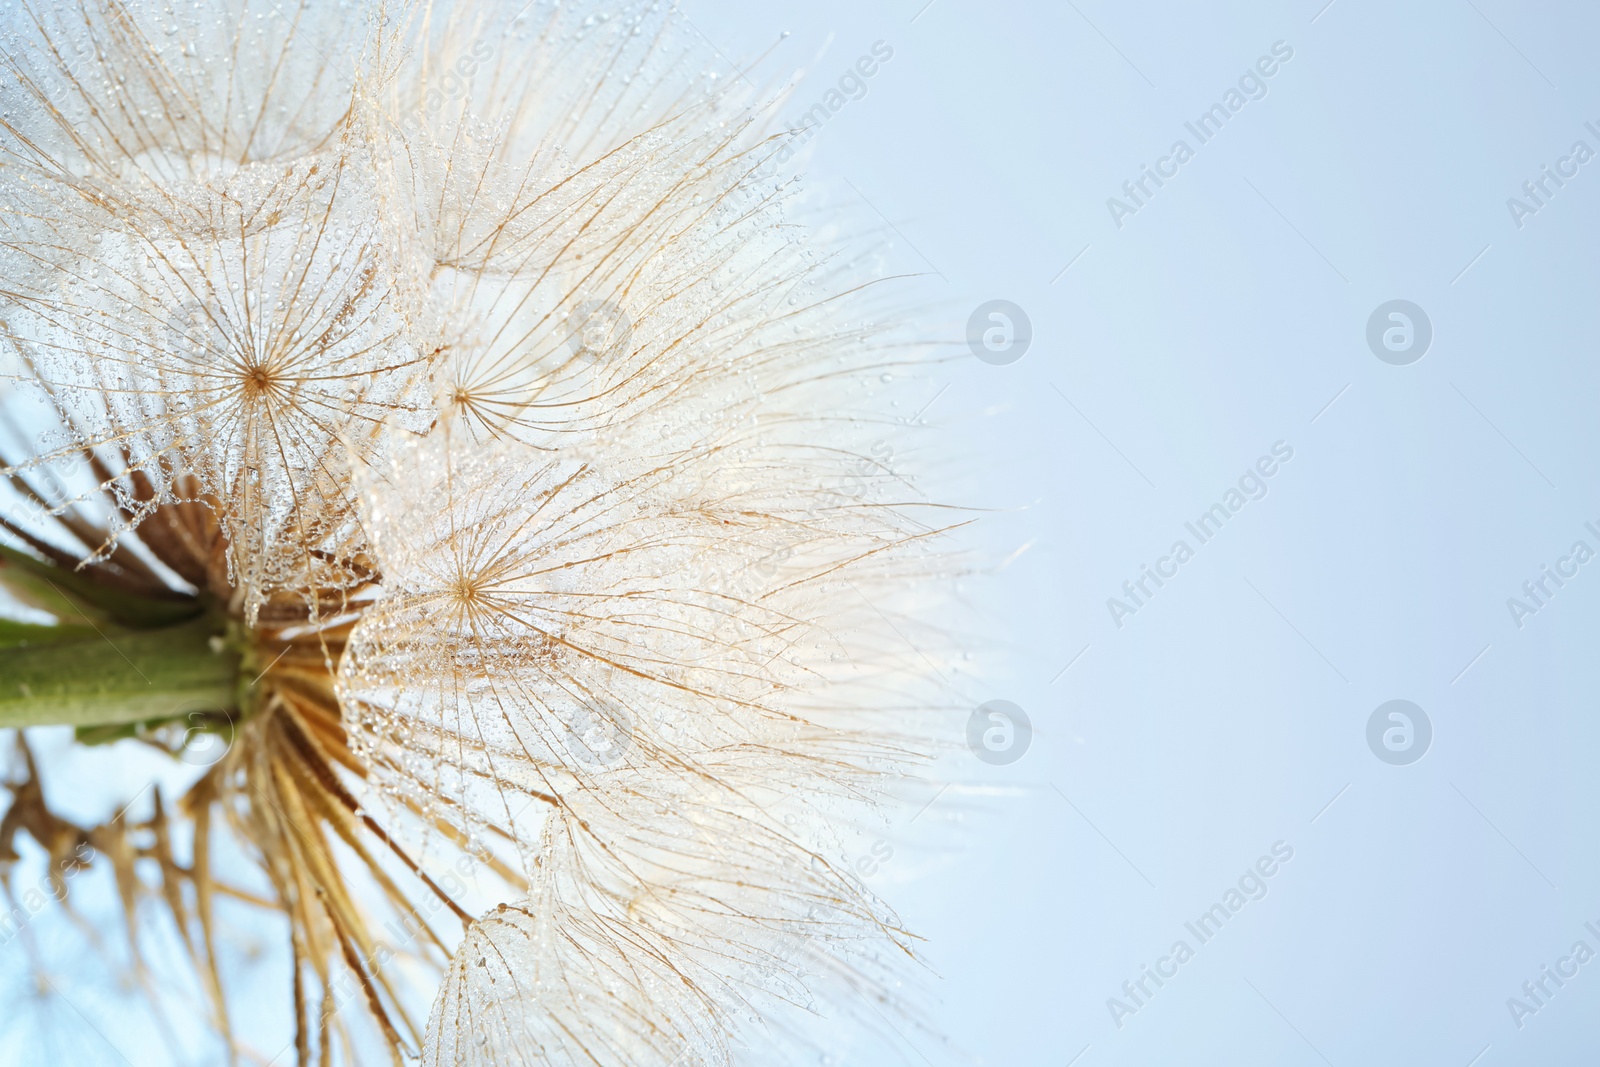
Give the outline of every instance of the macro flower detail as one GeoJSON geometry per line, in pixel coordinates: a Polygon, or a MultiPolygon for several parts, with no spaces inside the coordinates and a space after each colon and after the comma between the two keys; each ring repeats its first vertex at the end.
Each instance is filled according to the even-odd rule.
{"type": "MultiPolygon", "coordinates": [[[[279,917],[285,946],[286,1060],[453,1065],[720,1064],[797,1037],[795,1011],[883,1018],[913,942],[888,907],[830,858],[889,782],[924,760],[938,670],[907,647],[891,616],[940,531],[859,442],[866,384],[918,356],[896,354],[877,326],[874,290],[792,223],[759,108],[702,77],[700,47],[657,5],[348,3],[236,0],[192,8],[138,0],[78,0],[57,6],[20,2],[0,23],[0,589],[20,615],[0,618],[0,726],[20,728],[0,839],[0,878],[41,849],[64,907],[76,899],[79,871],[110,865],[136,974],[154,954],[153,911],[192,966],[196,995],[228,1060],[275,1061],[229,972],[225,912],[279,917]],[[155,745],[191,768],[178,795],[89,823],[49,803],[53,771],[24,727],[73,726],[75,752],[155,745]]],[[[154,1018],[183,995],[147,992],[154,1018]]]]}

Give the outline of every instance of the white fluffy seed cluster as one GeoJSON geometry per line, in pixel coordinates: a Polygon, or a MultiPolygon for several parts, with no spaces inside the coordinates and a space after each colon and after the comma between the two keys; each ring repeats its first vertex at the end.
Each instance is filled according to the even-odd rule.
{"type": "Polygon", "coordinates": [[[819,979],[881,1002],[905,939],[878,901],[825,857],[827,842],[884,780],[919,758],[913,714],[927,699],[875,602],[924,564],[913,551],[930,530],[907,516],[851,447],[848,407],[890,361],[864,321],[866,299],[790,223],[751,109],[701,72],[699,51],[659,5],[252,0],[193,5],[155,0],[22,0],[0,25],[0,354],[15,406],[64,428],[28,462],[45,465],[88,448],[117,459],[110,490],[136,515],[168,501],[205,500],[218,514],[237,602],[246,620],[274,595],[308,599],[376,584],[336,673],[343,720],[391,834],[428,858],[432,826],[472,843],[510,842],[530,889],[480,918],[456,953],[433,1011],[422,1058],[430,1065],[729,1063],[743,1022],[812,1006],[819,979]]]}

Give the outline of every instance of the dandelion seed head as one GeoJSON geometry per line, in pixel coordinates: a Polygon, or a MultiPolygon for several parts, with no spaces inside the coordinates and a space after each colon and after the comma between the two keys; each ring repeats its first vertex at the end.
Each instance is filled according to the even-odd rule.
{"type": "MultiPolygon", "coordinates": [[[[182,800],[202,853],[216,820],[253,849],[290,927],[298,1059],[326,1056],[364,1019],[384,1045],[441,1065],[730,1063],[739,1030],[815,1000],[824,983],[877,995],[910,941],[887,907],[830,859],[839,827],[924,752],[916,717],[933,685],[908,659],[878,599],[924,565],[895,563],[934,531],[893,504],[894,479],[861,466],[851,408],[885,359],[855,270],[798,241],[759,112],[707,62],[661,5],[343,3],[236,0],[201,11],[136,0],[27,1],[0,29],[0,73],[19,113],[0,122],[0,360],[9,411],[55,428],[28,447],[0,441],[0,479],[30,502],[69,464],[82,467],[31,521],[0,523],[35,567],[68,567],[211,628],[202,647],[238,665],[229,749],[182,800]],[[390,915],[445,976],[425,1029],[397,990],[378,916],[390,915]],[[483,871],[482,910],[467,910],[443,878],[483,871]],[[421,900],[463,924],[461,943],[418,916],[421,900]]],[[[219,1031],[230,1033],[227,1001],[203,917],[191,941],[219,1031]]],[[[163,900],[214,892],[200,860],[163,868],[163,900]]]]}

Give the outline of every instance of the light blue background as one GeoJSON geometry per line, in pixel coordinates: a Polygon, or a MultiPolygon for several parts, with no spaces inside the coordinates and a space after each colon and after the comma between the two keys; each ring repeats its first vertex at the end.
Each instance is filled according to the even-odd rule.
{"type": "Polygon", "coordinates": [[[924,335],[958,343],[968,311],[989,298],[1012,299],[1031,315],[1035,339],[1021,362],[996,368],[964,356],[915,386],[928,406],[921,482],[931,495],[992,509],[966,543],[1007,566],[961,585],[974,658],[951,680],[963,700],[1013,699],[1029,712],[1036,736],[1020,762],[989,767],[961,751],[938,768],[949,789],[911,791],[888,836],[897,851],[871,881],[926,939],[938,1038],[906,1027],[895,1051],[839,1048],[838,1063],[1041,1065],[1552,1065],[1588,1062],[1600,998],[1600,961],[1589,964],[1518,1029],[1505,1002],[1600,924],[1593,640],[1600,611],[1600,564],[1591,563],[1519,630],[1505,602],[1569,548],[1599,516],[1593,290],[1600,161],[1590,163],[1519,229],[1505,202],[1600,124],[1600,83],[1591,60],[1600,20],[1589,5],[1473,0],[1186,4],[696,1],[682,10],[730,61],[740,65],[792,31],[751,77],[806,67],[783,117],[795,122],[878,39],[896,54],[811,140],[803,170],[818,199],[859,208],[931,305],[924,335]],[[1104,602],[1157,557],[1276,440],[1294,447],[1294,459],[1135,616],[1116,628],[1104,602]],[[1278,840],[1295,856],[1144,1008],[1115,1027],[1105,1002],[1169,945],[1278,840]],[[1267,87],[1119,230],[1104,203],[1180,137],[1277,40],[1295,50],[1267,87]],[[1410,767],[1381,763],[1365,744],[1367,716],[1393,697],[1423,706],[1435,728],[1431,749],[1410,767]],[[1366,347],[1367,316],[1394,297],[1425,308],[1436,336],[1421,362],[1391,367],[1366,347]]]}

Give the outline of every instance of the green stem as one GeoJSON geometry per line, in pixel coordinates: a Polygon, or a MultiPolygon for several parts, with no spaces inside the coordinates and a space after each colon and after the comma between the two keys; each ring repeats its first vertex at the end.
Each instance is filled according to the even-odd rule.
{"type": "Polygon", "coordinates": [[[136,595],[97,584],[90,575],[59,567],[0,544],[0,584],[29,603],[58,615],[91,615],[110,618],[121,624],[140,629],[172,625],[195,617],[203,608],[194,598],[175,593],[168,595],[136,595]]]}
{"type": "Polygon", "coordinates": [[[192,712],[227,711],[234,706],[241,657],[230,649],[215,650],[216,623],[205,616],[188,622],[149,630],[107,630],[61,639],[46,636],[42,643],[0,644],[0,728],[63,724],[82,727],[116,725],[179,718],[192,712]]]}

